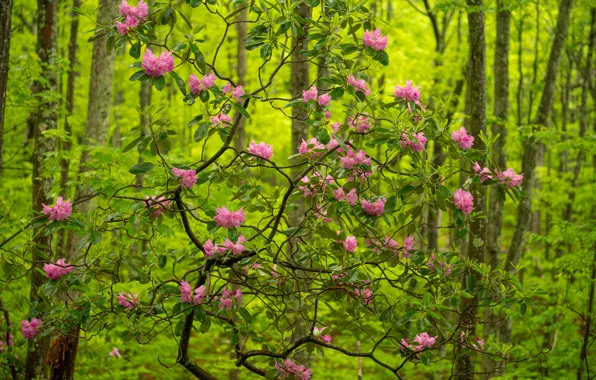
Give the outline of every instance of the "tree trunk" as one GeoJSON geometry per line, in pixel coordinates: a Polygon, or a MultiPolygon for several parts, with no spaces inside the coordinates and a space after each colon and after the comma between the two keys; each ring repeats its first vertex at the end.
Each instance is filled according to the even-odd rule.
{"type": "MultiPolygon", "coordinates": [[[[51,204],[48,194],[53,184],[53,179],[46,171],[46,155],[55,150],[55,138],[43,136],[44,131],[56,129],[58,124],[57,89],[58,77],[57,58],[58,52],[57,23],[57,2],[49,0],[37,0],[37,54],[42,64],[41,80],[37,82],[34,86],[38,94],[44,92],[52,95],[41,97],[32,119],[34,126],[34,147],[31,158],[32,164],[32,205],[34,211],[39,212],[43,209],[42,203],[51,204]]],[[[39,268],[31,271],[30,303],[33,307],[40,302],[38,288],[46,281],[41,269],[44,258],[50,256],[50,236],[44,234],[43,227],[35,229],[32,242],[32,265],[39,268]]],[[[51,336],[39,336],[34,340],[29,340],[26,362],[25,376],[26,380],[42,377],[44,370],[44,360],[48,351],[51,336]]]]}
{"type": "MultiPolygon", "coordinates": [[[[470,117],[468,126],[470,132],[475,138],[476,148],[481,150],[486,149],[480,137],[482,133],[486,135],[486,70],[485,66],[486,56],[485,50],[484,13],[480,11],[470,11],[468,15],[468,26],[469,60],[470,64],[469,73],[469,104],[470,117]]],[[[487,225],[486,218],[475,219],[470,224],[470,233],[468,239],[467,255],[470,260],[481,263],[485,260],[487,225]]],[[[478,300],[476,295],[471,299],[462,298],[460,309],[461,315],[460,326],[467,336],[475,336],[477,322],[478,300]]],[[[471,358],[470,351],[465,349],[463,345],[456,346],[457,356],[455,367],[455,379],[474,379],[474,364],[471,358]]],[[[482,186],[478,186],[474,191],[474,206],[476,212],[486,212],[486,189],[482,186]]],[[[482,8],[482,0],[468,0],[467,4],[472,7],[482,8]]],[[[477,276],[477,273],[469,272],[465,276],[477,276]]]]}
{"type": "MultiPolygon", "coordinates": [[[[247,69],[247,55],[244,41],[247,35],[247,22],[238,22],[235,24],[237,33],[237,58],[236,56],[237,67],[238,85],[246,85],[245,80],[247,69]]],[[[235,150],[240,151],[245,150],[246,146],[245,135],[246,137],[245,128],[245,118],[241,118],[236,132],[235,141],[235,150]]],[[[246,21],[248,18],[248,9],[246,3],[240,3],[238,6],[242,8],[236,21],[246,21]]]]}
{"type": "Polygon", "coordinates": [[[0,177],[2,176],[4,167],[3,166],[4,129],[4,118],[6,103],[6,93],[8,80],[9,60],[11,33],[12,0],[6,0],[1,2],[0,3],[0,20],[4,20],[0,25],[0,177]]]}
{"type": "MultiPolygon", "coordinates": [[[[537,159],[538,148],[534,137],[527,137],[524,142],[524,149],[522,171],[524,174],[524,180],[523,187],[526,197],[518,206],[518,211],[517,222],[513,238],[508,252],[507,261],[505,266],[506,270],[512,272],[522,256],[525,244],[525,235],[529,227],[531,212],[531,204],[535,179],[535,170],[537,159]]],[[[547,67],[542,96],[533,124],[538,125],[547,126],[552,108],[556,86],[556,82],[561,55],[568,29],[570,12],[572,4],[572,0],[562,0],[559,6],[559,11],[556,29],[547,67]]]]}

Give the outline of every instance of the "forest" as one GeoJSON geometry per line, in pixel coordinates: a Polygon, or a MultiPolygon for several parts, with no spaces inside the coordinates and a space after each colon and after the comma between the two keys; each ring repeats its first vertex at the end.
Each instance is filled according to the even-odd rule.
{"type": "Polygon", "coordinates": [[[0,379],[301,379],[596,379],[596,230],[596,3],[585,0],[0,0],[0,237],[0,379]]]}

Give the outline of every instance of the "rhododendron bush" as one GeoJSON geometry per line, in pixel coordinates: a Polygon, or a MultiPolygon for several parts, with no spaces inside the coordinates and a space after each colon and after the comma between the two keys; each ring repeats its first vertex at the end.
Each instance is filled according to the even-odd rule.
{"type": "MultiPolygon", "coordinates": [[[[387,52],[397,46],[363,6],[343,1],[328,3],[321,14],[318,1],[306,2],[313,12],[312,18],[298,17],[298,3],[239,3],[248,9],[248,20],[236,20],[236,11],[227,11],[213,2],[189,1],[195,12],[203,12],[227,31],[238,22],[248,22],[247,50],[259,49],[262,63],[244,84],[235,83],[227,67],[219,64],[220,47],[228,42],[224,33],[216,50],[207,52],[198,33],[210,33],[211,24],[194,26],[173,4],[121,3],[120,14],[106,30],[111,37],[107,48],[126,48],[130,54],[130,81],[149,81],[155,89],[176,88],[177,109],[189,108],[193,116],[187,120],[197,150],[183,154],[173,149],[180,140],[158,108],[139,110],[151,121],[147,135],[139,136],[139,126],[128,136],[123,151],[128,158],[144,152],[144,161],[127,168],[128,174],[94,193],[91,210],[81,214],[64,194],[31,221],[53,237],[70,230],[77,242],[77,257],[67,262],[59,252],[47,252],[43,268],[47,279],[40,289],[41,299],[22,322],[22,336],[0,344],[0,349],[17,341],[65,333],[78,324],[88,338],[116,330],[125,339],[148,345],[157,335],[175,340],[178,349],[159,359],[166,366],[178,363],[199,379],[212,379],[218,365],[197,357],[192,347],[224,345],[230,361],[242,370],[241,378],[259,375],[269,378],[305,379],[318,378],[312,364],[331,351],[363,359],[398,377],[414,365],[440,361],[451,364],[454,355],[472,352],[475,361],[484,355],[512,359],[511,353],[496,342],[485,343],[481,317],[478,328],[460,325],[461,299],[479,299],[480,314],[497,305],[503,309],[525,308],[532,289],[525,289],[511,275],[460,255],[459,244],[473,221],[486,217],[485,210],[476,209],[474,194],[495,185],[502,199],[519,200],[524,175],[509,168],[498,168],[487,136],[472,136],[457,119],[445,119],[446,107],[438,98],[432,108],[424,103],[426,89],[410,81],[380,85],[370,77],[389,63],[387,52]],[[308,131],[293,155],[271,141],[252,140],[240,151],[232,145],[242,123],[258,110],[278,117],[280,123],[258,126],[283,134],[289,133],[290,106],[305,111],[308,131]],[[310,62],[321,62],[329,68],[324,90],[313,84],[294,97],[284,93],[280,73],[288,70],[293,60],[292,36],[308,38],[308,49],[300,53],[310,62]],[[442,215],[440,229],[452,242],[447,249],[429,251],[419,235],[427,226],[426,211],[442,215]],[[428,149],[432,144],[441,144],[451,158],[442,166],[433,165],[428,149]],[[168,37],[173,28],[186,31],[184,41],[168,37]],[[216,342],[201,337],[216,328],[222,338],[216,342]],[[144,176],[144,186],[136,186],[136,176],[144,176]],[[460,184],[459,173],[466,172],[468,179],[460,184]],[[486,150],[475,148],[483,140],[486,150]]],[[[30,265],[23,260],[14,271],[24,277],[30,265]]],[[[127,355],[116,347],[109,354],[115,360],[127,355]]]]}

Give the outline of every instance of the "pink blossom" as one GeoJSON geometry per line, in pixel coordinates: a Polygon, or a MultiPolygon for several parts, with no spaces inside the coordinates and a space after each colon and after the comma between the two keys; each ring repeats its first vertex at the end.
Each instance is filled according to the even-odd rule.
{"type": "Polygon", "coordinates": [[[363,93],[366,96],[370,95],[371,92],[369,88],[364,79],[357,80],[352,74],[348,78],[347,83],[354,88],[355,91],[359,91],[363,93]]]}
{"type": "Polygon", "coordinates": [[[274,264],[272,268],[272,270],[271,274],[273,278],[277,278],[280,277],[279,273],[277,271],[277,264],[274,264]]]}
{"type": "Polygon", "coordinates": [[[358,195],[355,188],[353,188],[346,196],[346,200],[349,205],[351,206],[355,206],[357,203],[358,199],[358,195]]]}
{"type": "MultiPolygon", "coordinates": [[[[227,310],[231,310],[233,303],[234,298],[239,305],[242,299],[242,291],[240,288],[233,291],[233,292],[227,289],[223,291],[221,297],[219,297],[219,302],[220,302],[219,307],[227,310]]],[[[214,297],[217,301],[218,297],[214,297]]]]}
{"type": "Polygon", "coordinates": [[[411,113],[411,107],[409,102],[413,102],[420,107],[423,108],[423,107],[419,100],[421,96],[419,88],[420,86],[414,88],[411,81],[407,79],[406,86],[402,87],[402,86],[397,85],[394,92],[395,97],[402,98],[406,100],[408,109],[411,113]]]}
{"type": "MultiPolygon", "coordinates": [[[[327,120],[331,119],[331,113],[328,109],[325,113],[325,117],[327,120]]],[[[332,99],[330,98],[329,98],[330,100],[332,99]]],[[[320,99],[319,100],[320,102],[320,99]]]]}
{"type": "Polygon", "coordinates": [[[318,92],[317,88],[316,86],[312,86],[309,90],[306,90],[302,92],[304,102],[306,103],[307,102],[310,100],[317,100],[318,92]]]}
{"type": "Polygon", "coordinates": [[[409,339],[405,338],[407,339],[402,338],[400,342],[400,350],[405,349],[413,349],[413,346],[409,343],[409,339]]]}
{"type": "Polygon", "coordinates": [[[25,339],[32,339],[39,333],[39,329],[42,323],[42,321],[36,318],[32,318],[30,322],[26,320],[22,320],[21,329],[21,331],[25,339]]]}
{"type": "Polygon", "coordinates": [[[49,215],[49,220],[54,221],[59,221],[67,219],[71,215],[72,211],[72,203],[68,200],[64,201],[62,196],[60,196],[56,199],[56,203],[52,206],[48,206],[42,203],[43,208],[42,213],[45,215],[49,215]]]}
{"type": "Polygon", "coordinates": [[[327,216],[327,210],[323,210],[323,206],[319,204],[314,208],[314,212],[317,217],[318,220],[322,220],[325,223],[330,223],[331,221],[332,220],[328,217],[327,216]]]}
{"type": "Polygon", "coordinates": [[[304,365],[298,365],[290,359],[285,359],[283,364],[276,362],[275,365],[276,370],[280,372],[280,379],[285,379],[292,375],[294,379],[299,380],[310,380],[312,373],[311,369],[306,368],[304,365]]]}
{"type": "Polygon", "coordinates": [[[371,32],[367,29],[364,34],[363,39],[363,44],[374,49],[378,51],[382,51],[386,49],[388,42],[388,36],[381,36],[381,28],[378,29],[371,32]]]}
{"type": "Polygon", "coordinates": [[[507,186],[512,189],[516,186],[520,186],[523,180],[523,174],[517,175],[513,169],[509,168],[507,170],[497,173],[497,177],[499,178],[499,183],[507,186]]]}
{"type": "Polygon", "coordinates": [[[337,133],[339,130],[341,126],[341,124],[342,123],[339,122],[331,124],[332,129],[334,133],[337,133]]]}
{"type": "Polygon", "coordinates": [[[228,228],[235,228],[240,227],[245,220],[245,216],[244,212],[242,208],[234,212],[229,211],[226,207],[216,208],[216,215],[213,220],[221,227],[228,228]]]}
{"type": "Polygon", "coordinates": [[[233,300],[228,298],[222,298],[218,301],[220,302],[219,307],[223,309],[230,310],[232,310],[231,309],[233,305],[233,300]]]}
{"type": "Polygon", "coordinates": [[[371,159],[366,156],[366,151],[360,150],[356,153],[351,149],[349,149],[345,157],[343,157],[340,159],[343,168],[347,169],[351,169],[357,165],[362,165],[371,166],[371,159]]]}
{"type": "Polygon", "coordinates": [[[476,173],[481,177],[480,181],[483,182],[489,179],[492,179],[492,174],[491,176],[490,171],[487,167],[483,168],[477,163],[479,162],[475,162],[473,168],[474,172],[476,173]]]}
{"type": "Polygon", "coordinates": [[[232,243],[227,237],[223,245],[226,249],[230,251],[235,255],[241,254],[246,249],[244,245],[242,243],[246,242],[245,236],[241,235],[238,238],[236,243],[232,243]]]}
{"type": "Polygon", "coordinates": [[[49,279],[54,280],[58,279],[63,276],[71,272],[74,268],[69,264],[64,262],[64,258],[60,258],[55,264],[51,263],[44,265],[43,269],[49,279]]]}
{"type": "Polygon", "coordinates": [[[209,239],[203,244],[203,248],[205,256],[206,257],[210,257],[214,256],[216,247],[210,239],[209,239]]]}
{"type": "Polygon", "coordinates": [[[312,179],[305,175],[300,181],[305,184],[297,187],[298,189],[304,192],[304,197],[308,197],[315,194],[319,192],[324,192],[328,184],[332,184],[334,182],[334,178],[328,174],[325,178],[318,172],[316,170],[313,174],[312,179]]]}
{"type": "Polygon", "coordinates": [[[236,289],[234,289],[232,293],[232,298],[234,298],[239,305],[242,301],[242,297],[243,295],[241,287],[236,289]]]}
{"type": "Polygon", "coordinates": [[[479,351],[481,351],[484,347],[485,341],[479,337],[477,337],[475,338],[478,345],[474,344],[472,344],[473,348],[479,351]]]}
{"type": "Polygon", "coordinates": [[[112,351],[109,354],[109,356],[114,357],[121,358],[121,355],[118,349],[119,348],[114,347],[112,351]]]}
{"type": "Polygon", "coordinates": [[[331,277],[332,280],[335,281],[339,280],[345,277],[348,273],[349,272],[344,272],[342,273],[338,274],[340,275],[333,274],[331,277]]]}
{"type": "Polygon", "coordinates": [[[335,199],[341,202],[344,199],[345,195],[343,187],[339,187],[338,189],[334,191],[334,195],[335,199]]]}
{"type": "Polygon", "coordinates": [[[354,291],[354,293],[357,298],[361,298],[364,303],[368,304],[372,301],[373,297],[373,293],[371,289],[367,288],[362,291],[362,293],[357,287],[354,291]]]}
{"type": "Polygon", "coordinates": [[[434,254],[432,254],[429,261],[427,263],[427,267],[431,270],[435,270],[435,261],[440,266],[445,275],[450,275],[452,271],[453,265],[447,263],[438,259],[437,258],[434,254]]]}
{"type": "Polygon", "coordinates": [[[201,304],[202,302],[205,297],[205,291],[206,293],[205,287],[206,286],[202,285],[201,286],[195,289],[192,303],[195,305],[201,304]]]}
{"type": "Polygon", "coordinates": [[[121,22],[118,22],[117,25],[117,30],[119,34],[123,35],[127,35],[128,33],[128,28],[126,24],[121,22]]]}
{"type": "Polygon", "coordinates": [[[180,178],[180,183],[181,187],[186,188],[190,188],[195,184],[197,180],[196,175],[196,171],[191,169],[187,170],[176,168],[172,168],[172,171],[175,176],[180,178]]]}
{"type": "Polygon", "coordinates": [[[317,138],[314,137],[307,141],[306,142],[303,138],[301,144],[299,148],[299,153],[302,155],[312,154],[316,156],[321,155],[325,149],[325,145],[319,142],[317,138]],[[317,150],[320,152],[315,152],[315,150],[317,150]]]}
{"type": "Polygon", "coordinates": [[[422,152],[425,148],[425,144],[427,143],[427,139],[422,131],[417,133],[412,136],[417,140],[417,142],[410,140],[407,134],[403,133],[402,138],[400,144],[403,150],[407,147],[411,148],[414,152],[422,152]]]}
{"type": "Polygon", "coordinates": [[[464,190],[460,188],[455,192],[454,197],[454,205],[458,208],[466,215],[470,214],[472,212],[474,205],[473,201],[474,199],[471,193],[464,190]]]}
{"type": "Polygon", "coordinates": [[[193,74],[190,75],[189,83],[191,91],[194,95],[199,95],[202,90],[207,90],[214,85],[217,78],[215,77],[214,73],[210,73],[206,75],[200,80],[193,74]]]}
{"type": "Polygon", "coordinates": [[[141,21],[145,21],[148,15],[148,5],[142,0],[140,0],[136,8],[136,15],[141,21]]]}
{"type": "MultiPolygon", "coordinates": [[[[327,94],[320,95],[318,98],[318,104],[324,107],[328,106],[331,100],[332,99],[330,94],[326,93],[327,94]]],[[[330,118],[329,116],[328,118],[330,118]]]]}
{"type": "Polygon", "coordinates": [[[468,149],[472,147],[474,141],[474,137],[467,134],[467,130],[462,126],[460,129],[455,131],[451,133],[451,139],[458,144],[460,148],[464,149],[468,149]]]}
{"type": "Polygon", "coordinates": [[[4,351],[6,347],[14,345],[14,335],[10,334],[9,336],[7,331],[3,335],[3,339],[7,340],[6,341],[0,340],[0,352],[4,351]]]}
{"type": "Polygon", "coordinates": [[[118,295],[118,303],[122,306],[127,309],[132,309],[136,307],[139,302],[139,296],[138,294],[134,294],[122,292],[118,295]]]}
{"type": "Polygon", "coordinates": [[[163,75],[174,70],[174,58],[170,52],[166,51],[162,52],[159,57],[155,56],[153,52],[148,48],[147,48],[145,53],[143,57],[142,66],[145,71],[145,75],[152,77],[158,77],[163,75]]]}
{"type": "Polygon", "coordinates": [[[183,280],[180,283],[180,288],[181,296],[180,298],[181,302],[185,302],[189,303],[192,302],[192,289],[190,285],[187,281],[183,280]]]}
{"type": "Polygon", "coordinates": [[[242,86],[236,86],[232,91],[232,97],[237,101],[235,102],[239,102],[241,101],[241,97],[245,95],[245,91],[244,91],[242,86]]]}
{"type": "Polygon", "coordinates": [[[122,35],[127,35],[130,29],[136,28],[140,22],[144,22],[148,15],[148,6],[143,0],[139,1],[138,5],[137,7],[133,7],[128,4],[126,0],[123,0],[119,8],[121,16],[122,14],[125,18],[125,23],[118,22],[117,26],[118,32],[122,35]]]}
{"type": "Polygon", "coordinates": [[[352,253],[354,253],[357,247],[357,241],[356,237],[352,236],[347,236],[344,242],[343,241],[343,246],[346,251],[352,253]]]}
{"type": "Polygon", "coordinates": [[[328,344],[332,341],[332,337],[328,335],[322,335],[322,333],[326,328],[327,327],[322,327],[320,330],[318,327],[314,327],[313,332],[313,336],[320,339],[325,343],[328,344]]]}
{"type": "Polygon", "coordinates": [[[367,113],[366,112],[361,115],[360,115],[356,118],[349,117],[348,120],[348,125],[358,133],[367,133],[370,128],[370,120],[367,113]]]}
{"type": "Polygon", "coordinates": [[[271,146],[261,141],[258,145],[254,141],[254,139],[250,144],[248,150],[249,153],[267,160],[270,160],[273,154],[273,150],[271,146]]]}
{"type": "Polygon", "coordinates": [[[169,206],[171,201],[166,199],[162,197],[157,198],[156,196],[145,196],[146,207],[150,213],[150,217],[155,219],[162,215],[162,214],[169,206]]]}
{"type": "Polygon", "coordinates": [[[231,124],[232,120],[230,116],[226,114],[222,113],[219,114],[211,117],[210,120],[213,124],[215,126],[224,126],[227,124],[231,124]]]}
{"type": "Polygon", "coordinates": [[[424,332],[425,333],[418,334],[414,339],[414,341],[418,343],[418,346],[414,348],[417,352],[422,350],[426,347],[431,347],[434,345],[436,341],[436,337],[431,337],[428,333],[424,332]]]}
{"type": "Polygon", "coordinates": [[[365,199],[361,199],[361,204],[365,213],[372,216],[379,216],[383,215],[384,211],[384,208],[386,201],[385,197],[376,201],[369,201],[365,199]]]}
{"type": "Polygon", "coordinates": [[[408,253],[413,250],[414,244],[414,238],[413,236],[409,236],[405,238],[402,249],[402,254],[405,258],[409,258],[407,257],[412,256],[408,253]]]}

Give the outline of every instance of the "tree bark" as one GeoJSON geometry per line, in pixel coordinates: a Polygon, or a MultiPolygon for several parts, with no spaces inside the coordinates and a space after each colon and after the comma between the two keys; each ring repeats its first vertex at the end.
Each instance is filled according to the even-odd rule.
{"type": "MultiPolygon", "coordinates": [[[[57,2],[50,0],[37,0],[37,42],[36,51],[42,65],[41,79],[33,87],[37,90],[36,94],[47,93],[52,95],[42,97],[32,118],[34,125],[34,146],[31,159],[32,163],[32,205],[34,211],[41,212],[43,208],[42,203],[50,204],[49,193],[53,184],[53,178],[46,171],[46,155],[55,150],[55,138],[48,136],[43,136],[44,132],[57,128],[58,121],[57,92],[58,75],[57,60],[58,52],[57,23],[57,2]]],[[[43,227],[34,229],[32,244],[32,265],[40,268],[31,271],[30,303],[34,306],[41,302],[39,296],[38,289],[46,280],[41,270],[43,261],[51,254],[50,246],[51,242],[50,236],[44,234],[43,227]]],[[[48,351],[50,340],[49,336],[40,336],[35,339],[29,341],[26,361],[25,380],[42,377],[44,370],[44,359],[48,351]]]]}
{"type": "MultiPolygon", "coordinates": [[[[526,197],[518,206],[517,222],[514,234],[508,253],[505,269],[512,272],[522,256],[525,245],[525,235],[529,228],[531,213],[531,204],[535,180],[535,170],[537,160],[538,147],[534,136],[525,138],[522,170],[524,177],[523,187],[526,197]]],[[[559,6],[559,11],[554,38],[548,62],[543,91],[541,99],[533,124],[536,125],[547,126],[552,108],[561,54],[567,34],[572,0],[562,0],[559,6]]]]}
{"type": "Polygon", "coordinates": [[[1,2],[0,3],[0,20],[3,20],[0,26],[0,177],[2,176],[4,167],[3,166],[4,129],[4,118],[6,103],[6,93],[8,80],[9,60],[11,33],[12,0],[6,0],[1,2]]]}
{"type": "MultiPolygon", "coordinates": [[[[468,16],[469,70],[469,88],[468,97],[470,116],[468,127],[470,132],[475,138],[475,146],[482,151],[485,147],[480,137],[481,133],[486,134],[486,70],[485,33],[484,29],[485,17],[483,11],[469,11],[468,16]]],[[[485,217],[475,220],[470,223],[470,233],[468,239],[467,255],[470,260],[481,263],[485,260],[487,225],[485,217]]],[[[461,315],[460,326],[467,336],[475,336],[477,321],[478,299],[475,294],[471,299],[462,298],[460,309],[461,315]]],[[[462,344],[456,347],[457,357],[455,367],[455,379],[474,379],[474,365],[470,352],[462,344]]],[[[483,186],[479,186],[473,190],[474,198],[474,207],[476,212],[486,212],[486,190],[483,186]]],[[[468,6],[482,8],[482,0],[468,0],[468,6]]],[[[478,274],[471,271],[465,276],[478,276],[478,274]]]]}
{"type": "MultiPolygon", "coordinates": [[[[237,55],[236,59],[237,65],[236,69],[238,78],[238,85],[246,85],[245,80],[247,69],[247,55],[244,41],[247,35],[247,22],[239,22],[235,24],[237,35],[237,55]]],[[[244,150],[246,146],[245,118],[241,118],[236,132],[235,141],[235,148],[238,152],[244,150]]],[[[237,6],[243,7],[238,16],[238,21],[244,21],[248,19],[248,9],[246,3],[241,3],[237,6]]]]}

